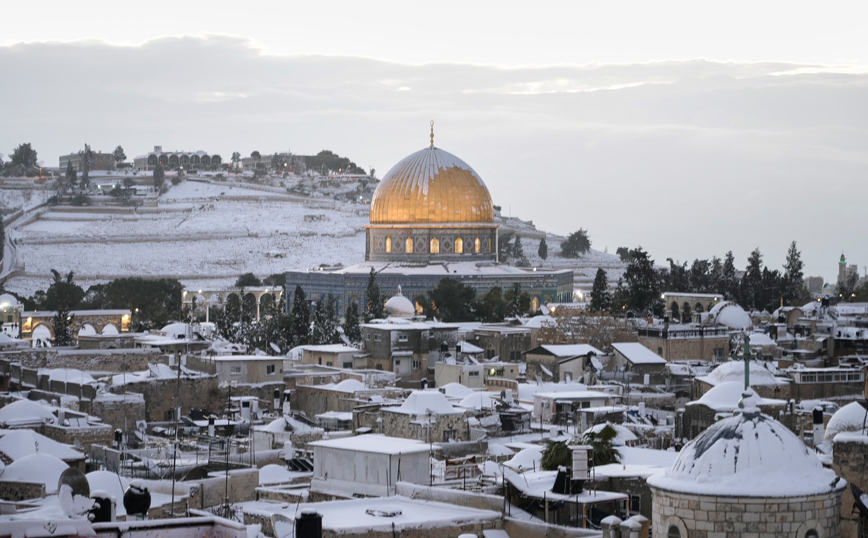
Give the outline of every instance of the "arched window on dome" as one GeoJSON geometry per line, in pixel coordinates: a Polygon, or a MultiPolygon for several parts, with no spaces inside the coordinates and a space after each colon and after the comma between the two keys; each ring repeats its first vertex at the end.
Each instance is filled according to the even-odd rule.
{"type": "Polygon", "coordinates": [[[430,253],[434,254],[438,254],[440,251],[440,244],[439,239],[435,237],[431,239],[430,244],[430,253]]]}
{"type": "Polygon", "coordinates": [[[460,236],[455,239],[454,250],[456,254],[463,254],[463,240],[460,236]]]}
{"type": "Polygon", "coordinates": [[[386,239],[385,246],[385,252],[387,253],[391,253],[392,251],[392,242],[391,237],[387,237],[386,239]]]}
{"type": "Polygon", "coordinates": [[[405,241],[405,251],[408,255],[413,253],[413,240],[410,236],[405,241]]]}
{"type": "Polygon", "coordinates": [[[481,251],[481,241],[479,237],[476,237],[474,243],[474,252],[478,255],[481,251]]]}

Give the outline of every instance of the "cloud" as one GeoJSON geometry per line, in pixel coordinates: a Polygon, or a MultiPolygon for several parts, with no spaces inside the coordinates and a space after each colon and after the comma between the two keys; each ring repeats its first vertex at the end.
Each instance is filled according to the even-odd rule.
{"type": "Polygon", "coordinates": [[[740,261],[759,245],[769,265],[780,264],[790,240],[797,240],[804,251],[808,272],[833,276],[841,249],[854,261],[868,260],[868,247],[858,234],[863,201],[868,198],[865,146],[868,141],[867,73],[844,66],[694,60],[628,64],[555,65],[544,67],[505,67],[444,63],[414,65],[343,56],[272,55],[248,39],[223,36],[161,38],[136,46],[114,46],[99,42],[37,43],[0,47],[0,69],[8,82],[0,88],[0,150],[7,154],[20,142],[31,141],[47,165],[56,165],[58,155],[81,148],[85,142],[106,152],[121,144],[129,155],[142,154],[155,145],[173,149],[200,149],[220,153],[285,150],[308,154],[327,148],[349,156],[362,166],[374,166],[381,175],[400,158],[428,144],[428,121],[435,120],[435,143],[471,163],[485,180],[497,203],[550,231],[568,233],[582,227],[589,230],[596,248],[642,245],[660,259],[720,256],[732,249],[740,261]]]}

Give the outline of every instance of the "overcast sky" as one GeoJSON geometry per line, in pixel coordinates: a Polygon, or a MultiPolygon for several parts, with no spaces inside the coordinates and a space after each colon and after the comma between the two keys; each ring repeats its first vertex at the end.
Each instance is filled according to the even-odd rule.
{"type": "Polygon", "coordinates": [[[287,150],[306,154],[329,148],[382,175],[399,159],[427,144],[428,121],[435,120],[435,144],[470,163],[486,182],[497,204],[546,230],[564,235],[581,227],[588,229],[595,249],[642,245],[662,264],[668,256],[685,262],[733,251],[741,268],[752,248],[759,247],[769,267],[780,268],[789,242],[796,239],[807,264],[806,274],[834,278],[841,251],[864,272],[868,251],[864,233],[868,182],[868,45],[864,35],[865,8],[859,2],[593,2],[299,2],[146,2],[21,2],[3,8],[6,23],[0,36],[0,153],[8,155],[19,142],[31,142],[46,165],[57,166],[57,156],[89,145],[106,152],[121,144],[130,158],[160,144],[166,149],[204,150],[217,153],[287,150]]]}

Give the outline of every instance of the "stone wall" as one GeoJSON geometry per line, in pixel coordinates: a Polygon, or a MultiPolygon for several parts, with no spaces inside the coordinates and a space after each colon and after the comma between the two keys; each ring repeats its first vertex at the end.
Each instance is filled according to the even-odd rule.
{"type": "Polygon", "coordinates": [[[20,363],[21,367],[29,369],[50,368],[72,368],[87,371],[120,372],[125,368],[129,371],[139,371],[147,369],[147,363],[166,363],[159,351],[139,349],[94,350],[64,349],[60,350],[48,348],[49,349],[30,349],[18,351],[9,351],[0,353],[0,360],[20,363]]]}
{"type": "Polygon", "coordinates": [[[113,434],[114,428],[108,424],[92,425],[86,428],[63,427],[49,424],[44,424],[39,429],[39,433],[61,443],[73,445],[79,450],[86,453],[90,453],[92,445],[111,445],[113,438],[113,434]]]}
{"type": "MultiPolygon", "coordinates": [[[[420,440],[425,442],[429,441],[427,424],[420,423],[417,416],[394,412],[383,409],[381,413],[382,421],[382,431],[386,436],[420,440]]],[[[430,440],[434,442],[442,442],[449,439],[444,439],[444,433],[450,430],[454,431],[455,439],[464,441],[469,440],[469,427],[464,412],[450,415],[436,415],[432,417],[431,435],[430,440]]]]}
{"type": "MultiPolygon", "coordinates": [[[[152,379],[147,382],[131,384],[126,389],[142,393],[145,403],[145,421],[154,422],[172,419],[171,411],[180,405],[182,409],[182,415],[188,415],[191,408],[200,408],[211,410],[221,409],[225,405],[227,394],[227,390],[218,388],[217,378],[213,376],[202,377],[174,379],[152,379]],[[176,390],[179,397],[176,400],[176,390]]],[[[241,392],[233,388],[233,396],[241,396],[241,392]]],[[[117,391],[123,391],[122,387],[112,387],[117,391]]]]}
{"type": "MultiPolygon", "coordinates": [[[[868,436],[850,441],[835,441],[833,451],[833,470],[840,476],[864,491],[868,490],[868,442],[868,436]]],[[[842,494],[841,513],[841,538],[859,538],[859,511],[854,509],[854,498],[849,487],[842,494]]],[[[868,530],[868,522],[864,517],[861,522],[862,528],[868,530]]]]}
{"type": "Polygon", "coordinates": [[[713,361],[715,349],[719,349],[722,357],[729,353],[729,336],[709,336],[690,338],[664,338],[652,335],[644,335],[640,333],[638,340],[644,346],[668,361],[681,360],[696,360],[713,361]]]}
{"type": "Polygon", "coordinates": [[[134,429],[137,421],[146,420],[146,407],[144,398],[141,394],[133,393],[127,393],[126,398],[114,395],[110,398],[101,398],[93,400],[81,400],[80,405],[81,411],[93,416],[99,417],[103,423],[110,425],[114,429],[134,429]]]}
{"type": "MultiPolygon", "coordinates": [[[[198,490],[190,501],[191,508],[203,509],[209,507],[223,505],[227,489],[225,472],[210,473],[209,478],[193,482],[192,485],[198,486],[198,490]]],[[[259,469],[245,469],[229,470],[229,475],[228,493],[230,502],[235,503],[253,500],[256,498],[256,489],[259,485],[259,469]]]]}
{"type": "Polygon", "coordinates": [[[742,536],[767,537],[790,536],[796,538],[804,538],[807,531],[815,528],[821,538],[835,538],[840,537],[841,491],[816,495],[777,498],[710,496],[679,493],[652,487],[653,501],[653,536],[666,536],[671,525],[677,527],[682,537],[699,538],[724,538],[742,536]]]}
{"type": "Polygon", "coordinates": [[[46,488],[45,484],[41,483],[17,482],[0,481],[0,499],[11,501],[21,501],[25,500],[45,498],[46,494],[46,488]]]}

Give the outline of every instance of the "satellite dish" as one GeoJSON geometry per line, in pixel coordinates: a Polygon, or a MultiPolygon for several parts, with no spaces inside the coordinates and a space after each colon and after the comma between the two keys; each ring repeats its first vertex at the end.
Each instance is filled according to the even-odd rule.
{"type": "Polygon", "coordinates": [[[58,482],[58,492],[59,504],[63,512],[67,517],[76,518],[80,518],[90,510],[93,506],[94,502],[90,497],[90,488],[86,476],[79,470],[75,468],[68,468],[61,475],[58,482]]]}
{"type": "Polygon", "coordinates": [[[85,497],[90,497],[90,487],[85,474],[76,468],[67,468],[61,475],[58,482],[58,491],[64,485],[69,485],[73,495],[81,495],[85,497]]]}

